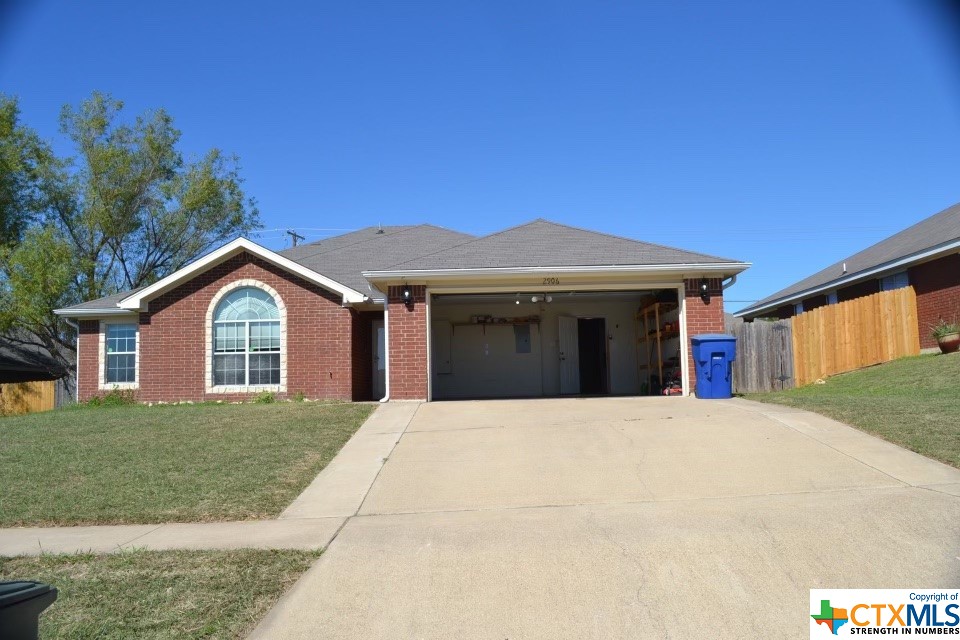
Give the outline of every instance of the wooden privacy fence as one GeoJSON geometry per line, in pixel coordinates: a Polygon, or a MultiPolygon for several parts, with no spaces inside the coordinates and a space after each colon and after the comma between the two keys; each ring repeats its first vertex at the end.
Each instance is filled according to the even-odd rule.
{"type": "Polygon", "coordinates": [[[772,322],[758,320],[750,323],[739,321],[728,324],[728,331],[737,338],[737,352],[733,367],[733,388],[736,393],[763,392],[794,388],[793,342],[791,320],[784,320],[772,322]]]}
{"type": "Polygon", "coordinates": [[[825,306],[801,314],[793,318],[793,354],[796,386],[810,384],[823,377],[857,369],[906,356],[919,354],[920,348],[917,318],[916,295],[911,286],[825,306]]]}
{"type": "Polygon", "coordinates": [[[58,389],[59,381],[42,381],[0,384],[0,416],[16,415],[50,410],[56,407],[58,403],[58,389]]]}

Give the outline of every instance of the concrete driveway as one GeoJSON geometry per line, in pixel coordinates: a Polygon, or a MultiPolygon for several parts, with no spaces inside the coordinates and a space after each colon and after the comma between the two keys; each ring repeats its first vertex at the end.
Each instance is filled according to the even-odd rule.
{"type": "Polygon", "coordinates": [[[431,403],[420,406],[359,506],[321,558],[253,634],[261,638],[626,638],[649,637],[809,637],[809,588],[931,588],[960,586],[960,472],[815,414],[743,401],[700,401],[688,398],[611,398],[431,403]]]}

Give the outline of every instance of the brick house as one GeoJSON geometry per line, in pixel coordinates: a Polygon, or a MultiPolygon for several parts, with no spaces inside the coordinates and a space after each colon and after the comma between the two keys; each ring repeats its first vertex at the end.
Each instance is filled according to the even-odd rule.
{"type": "Polygon", "coordinates": [[[267,390],[280,398],[299,396],[350,400],[552,396],[566,394],[636,394],[657,392],[667,381],[664,366],[685,394],[694,389],[689,339],[694,334],[723,331],[723,285],[749,266],[745,263],[537,220],[479,238],[430,225],[371,227],[276,253],[241,237],[149,286],[55,311],[78,325],[77,389],[80,401],[118,389],[132,391],[140,401],[239,400],[267,390]],[[661,327],[650,329],[638,321],[638,308],[656,306],[661,327]]]}
{"type": "Polygon", "coordinates": [[[922,349],[931,349],[937,346],[930,334],[930,328],[942,319],[948,322],[960,321],[960,204],[953,206],[785,288],[734,314],[747,321],[767,317],[784,319],[815,308],[902,287],[914,287],[917,299],[917,321],[922,349]]]}

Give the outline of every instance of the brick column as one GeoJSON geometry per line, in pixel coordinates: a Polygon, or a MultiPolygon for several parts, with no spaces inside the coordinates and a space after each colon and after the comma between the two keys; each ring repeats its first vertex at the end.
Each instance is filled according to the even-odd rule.
{"type": "MultiPolygon", "coordinates": [[[[685,290],[685,305],[686,323],[688,340],[697,335],[709,333],[725,333],[725,327],[723,307],[722,278],[707,278],[709,297],[707,303],[701,298],[699,289],[700,285],[700,278],[684,280],[685,290]]],[[[692,352],[692,344],[688,343],[688,364],[690,388],[691,393],[696,388],[696,372],[692,352]]]]}
{"type": "Polygon", "coordinates": [[[77,382],[77,398],[80,403],[100,394],[99,385],[99,351],[100,347],[99,320],[78,320],[79,330],[77,356],[79,375],[77,382]]]}
{"type": "Polygon", "coordinates": [[[408,307],[402,299],[402,286],[388,286],[388,309],[390,398],[398,400],[425,400],[427,396],[427,364],[426,287],[422,285],[411,285],[413,303],[408,307]]]}
{"type": "Polygon", "coordinates": [[[960,254],[956,254],[912,267],[909,271],[909,281],[916,291],[918,328],[921,348],[937,348],[937,341],[931,336],[931,329],[941,319],[948,323],[960,322],[960,254]]]}

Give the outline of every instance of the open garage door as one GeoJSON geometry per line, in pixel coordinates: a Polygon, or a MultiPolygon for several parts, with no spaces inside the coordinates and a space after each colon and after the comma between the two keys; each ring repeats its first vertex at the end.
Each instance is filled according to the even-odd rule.
{"type": "MultiPolygon", "coordinates": [[[[671,297],[676,302],[676,289],[662,290],[491,293],[432,295],[431,300],[431,387],[433,399],[503,398],[569,395],[636,395],[658,391],[651,384],[648,352],[642,332],[639,310],[655,298],[671,297]]],[[[680,344],[677,338],[660,351],[674,355],[674,363],[680,368],[680,344]]]]}

